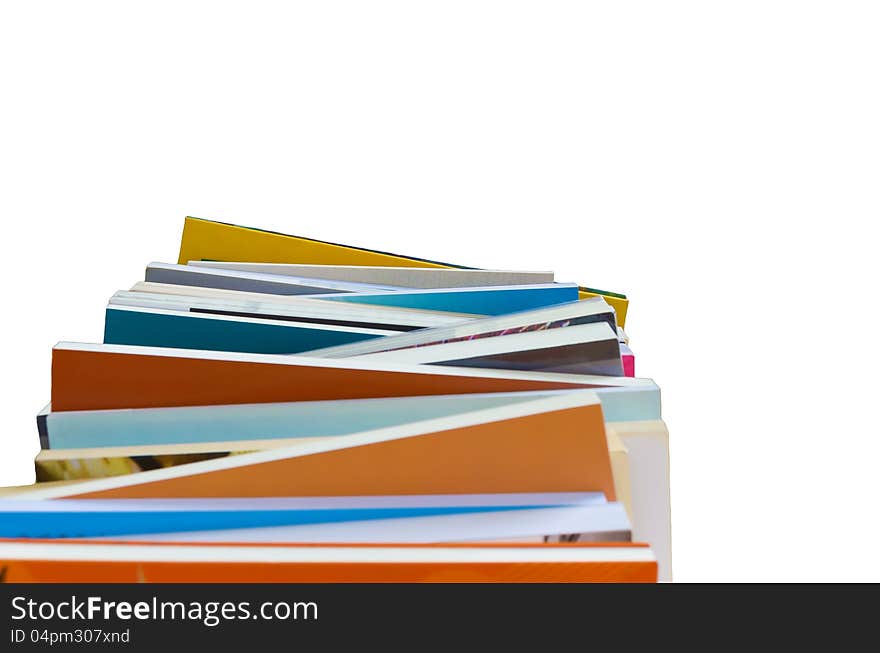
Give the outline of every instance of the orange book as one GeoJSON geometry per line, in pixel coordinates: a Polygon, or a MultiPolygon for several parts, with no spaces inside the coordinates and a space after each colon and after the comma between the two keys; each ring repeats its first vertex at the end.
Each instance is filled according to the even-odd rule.
{"type": "Polygon", "coordinates": [[[97,542],[91,541],[1,540],[0,545],[0,573],[6,582],[130,583],[135,582],[177,583],[334,583],[357,582],[384,583],[435,582],[657,582],[657,565],[649,548],[643,544],[443,544],[331,545],[205,544],[97,542]]]}
{"type": "Polygon", "coordinates": [[[366,362],[349,359],[316,359],[299,356],[254,354],[118,345],[60,343],[52,350],[52,411],[136,408],[372,398],[428,395],[566,389],[640,384],[644,381],[623,377],[605,377],[366,362]]]}
{"type": "Polygon", "coordinates": [[[601,405],[594,391],[577,390],[501,407],[497,407],[249,453],[44,489],[38,488],[17,498],[166,498],[340,496],[573,492],[603,492],[611,502],[616,498],[601,405]]]}

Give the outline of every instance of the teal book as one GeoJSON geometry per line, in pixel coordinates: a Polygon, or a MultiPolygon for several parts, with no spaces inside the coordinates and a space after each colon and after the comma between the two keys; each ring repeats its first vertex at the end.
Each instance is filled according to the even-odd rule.
{"type": "Polygon", "coordinates": [[[316,348],[355,343],[363,340],[390,335],[395,332],[376,329],[283,321],[121,306],[107,307],[105,318],[104,343],[269,354],[296,354],[316,348]]]}
{"type": "Polygon", "coordinates": [[[309,295],[314,299],[403,308],[452,312],[486,316],[503,314],[536,309],[578,300],[578,287],[574,284],[555,283],[517,286],[477,287],[445,289],[411,290],[359,293],[345,293],[309,295]]]}

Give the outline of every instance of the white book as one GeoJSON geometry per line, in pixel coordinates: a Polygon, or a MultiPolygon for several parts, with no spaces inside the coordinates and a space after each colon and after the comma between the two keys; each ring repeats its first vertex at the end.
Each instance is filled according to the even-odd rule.
{"type": "Polygon", "coordinates": [[[444,268],[324,265],[209,261],[188,261],[190,266],[311,278],[425,289],[434,288],[541,284],[555,282],[553,272],[444,268]]]}
{"type": "Polygon", "coordinates": [[[614,310],[601,296],[585,300],[569,302],[544,308],[517,312],[499,316],[492,316],[459,321],[451,324],[378,339],[372,342],[357,343],[309,351],[306,355],[330,358],[343,358],[414,347],[439,344],[463,340],[469,340],[528,331],[538,331],[542,333],[554,329],[592,323],[607,322],[613,330],[616,326],[614,310]]]}
{"type": "Polygon", "coordinates": [[[356,357],[357,360],[413,365],[426,364],[502,369],[619,376],[623,374],[620,353],[620,344],[614,331],[605,321],[597,323],[539,331],[534,331],[385,351],[356,357]]]}
{"type": "Polygon", "coordinates": [[[244,316],[266,319],[281,319],[350,326],[406,331],[461,323],[474,316],[466,314],[369,305],[343,304],[337,302],[309,299],[299,296],[282,296],[211,289],[165,284],[152,284],[140,282],[134,290],[117,292],[109,300],[110,305],[136,306],[147,308],[244,316]]]}
{"type": "Polygon", "coordinates": [[[619,437],[628,452],[633,530],[633,540],[649,543],[658,560],[658,578],[662,581],[669,581],[672,577],[671,552],[671,520],[669,454],[669,435],[665,424],[659,419],[606,423],[607,430],[619,437]]]}

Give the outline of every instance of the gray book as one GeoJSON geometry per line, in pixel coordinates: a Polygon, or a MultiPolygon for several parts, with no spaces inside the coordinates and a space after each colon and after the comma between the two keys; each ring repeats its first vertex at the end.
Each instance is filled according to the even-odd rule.
{"type": "Polygon", "coordinates": [[[219,269],[351,282],[426,289],[437,288],[543,284],[554,282],[554,273],[548,272],[466,269],[366,266],[292,264],[207,261],[190,261],[187,265],[215,269],[219,269]]]}
{"type": "Polygon", "coordinates": [[[399,288],[373,284],[364,284],[338,281],[230,270],[204,268],[184,265],[153,262],[146,267],[145,278],[146,282],[173,284],[282,295],[300,295],[363,292],[393,291],[399,288]]]}

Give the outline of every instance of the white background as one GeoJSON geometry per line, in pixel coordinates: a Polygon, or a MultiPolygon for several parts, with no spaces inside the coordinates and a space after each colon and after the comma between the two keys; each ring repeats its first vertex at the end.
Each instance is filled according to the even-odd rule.
{"type": "Polygon", "coordinates": [[[177,2],[2,2],[0,16],[0,208],[4,302],[0,485],[29,483],[38,446],[33,416],[49,397],[50,347],[58,340],[101,341],[103,307],[113,291],[132,285],[150,260],[175,261],[183,217],[188,214],[475,266],[557,270],[557,278],[630,294],[629,329],[639,372],[661,384],[672,445],[674,575],[679,580],[880,580],[878,509],[877,262],[878,181],[880,177],[880,19],[872,2],[456,2],[177,2]]]}

